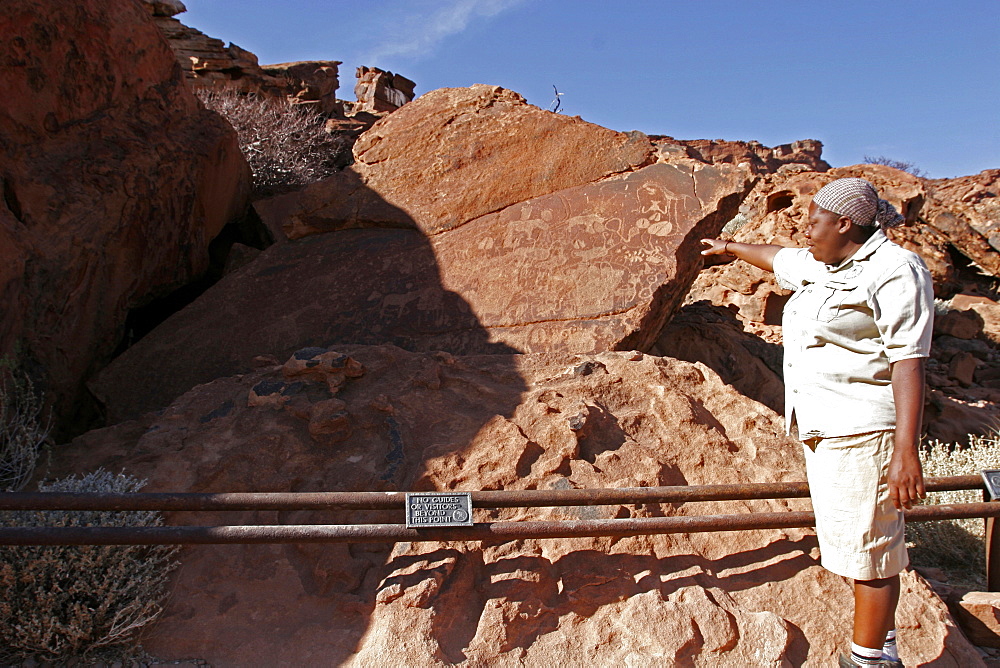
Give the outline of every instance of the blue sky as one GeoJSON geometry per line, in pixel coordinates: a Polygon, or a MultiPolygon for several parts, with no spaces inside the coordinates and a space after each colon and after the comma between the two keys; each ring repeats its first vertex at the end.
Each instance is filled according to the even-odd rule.
{"type": "Polygon", "coordinates": [[[824,157],[835,166],[860,163],[865,155],[880,155],[914,164],[933,177],[952,177],[1000,167],[1000,3],[996,0],[795,1],[633,0],[377,0],[342,2],[309,0],[184,0],[189,12],[176,17],[186,24],[258,54],[261,64],[313,59],[342,60],[340,97],[351,100],[356,65],[375,65],[415,80],[418,94],[442,87],[495,84],[517,91],[533,104],[549,109],[556,85],[562,94],[562,112],[614,129],[689,138],[755,139],[771,146],[811,137],[824,142],[824,157]]]}

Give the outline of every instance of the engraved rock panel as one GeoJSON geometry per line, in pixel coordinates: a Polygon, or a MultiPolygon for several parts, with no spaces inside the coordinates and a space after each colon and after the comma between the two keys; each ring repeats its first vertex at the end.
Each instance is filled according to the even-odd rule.
{"type": "Polygon", "coordinates": [[[431,239],[446,287],[462,295],[491,336],[520,350],[586,352],[628,347],[644,350],[683,296],[700,265],[697,239],[716,233],[734,212],[748,185],[744,172],[697,166],[656,164],[623,176],[561,191],[512,206],[431,239]]]}
{"type": "Polygon", "coordinates": [[[415,229],[353,229],[308,237],[269,248],[247,266],[231,274],[124,353],[89,386],[115,421],[163,406],[196,384],[252,367],[253,358],[268,350],[285,356],[302,347],[340,343],[390,343],[412,350],[444,350],[459,354],[556,351],[577,352],[647,348],[684,294],[701,264],[697,238],[715,234],[731,216],[748,185],[745,172],[729,168],[657,164],[626,175],[524,202],[429,239],[415,229]],[[146,379],[153,368],[159,381],[151,388],[146,379]],[[225,336],[205,337],[205,331],[226,332],[225,336]]]}
{"type": "Polygon", "coordinates": [[[272,246],[246,266],[230,274],[118,357],[89,386],[107,409],[109,423],[129,418],[164,406],[194,385],[254,367],[254,358],[267,352],[283,360],[301,348],[339,343],[390,343],[409,349],[488,353],[515,351],[509,346],[492,342],[461,296],[443,287],[435,258],[426,238],[415,230],[349,230],[272,246]]]}

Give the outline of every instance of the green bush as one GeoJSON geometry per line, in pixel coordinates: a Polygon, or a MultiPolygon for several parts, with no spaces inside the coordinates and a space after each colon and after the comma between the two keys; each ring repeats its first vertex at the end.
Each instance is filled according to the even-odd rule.
{"type": "MultiPolygon", "coordinates": [[[[31,660],[50,663],[127,661],[141,654],[136,637],[139,629],[159,616],[169,574],[175,567],[176,546],[0,546],[0,664],[4,665],[31,660]]],[[[162,523],[156,512],[40,511],[0,512],[0,526],[155,526],[162,523]]],[[[78,478],[74,476],[39,487],[40,492],[137,492],[145,482],[123,474],[115,475],[101,470],[78,478]]]]}

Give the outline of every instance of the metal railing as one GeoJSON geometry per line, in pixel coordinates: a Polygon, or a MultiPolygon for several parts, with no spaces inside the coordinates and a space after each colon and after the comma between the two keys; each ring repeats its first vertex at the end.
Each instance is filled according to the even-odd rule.
{"type": "MultiPolygon", "coordinates": [[[[324,524],[126,527],[0,527],[0,545],[60,545],[334,543],[446,541],[478,541],[499,542],[522,539],[593,537],[598,536],[623,537],[640,535],[813,527],[814,513],[802,511],[581,520],[480,522],[467,527],[435,528],[409,528],[402,524],[324,524]]],[[[0,510],[149,511],[264,511],[403,510],[407,501],[404,492],[198,493],[18,493],[0,493],[0,510]]],[[[612,505],[632,505],[793,498],[808,497],[808,485],[800,482],[603,489],[471,491],[472,507],[484,509],[612,505]]],[[[1000,503],[979,503],[919,506],[905,512],[907,522],[976,518],[987,518],[987,578],[991,592],[1000,588],[1000,550],[994,550],[993,518],[1000,517],[1000,503]]],[[[926,491],[987,490],[982,476],[970,475],[926,479],[926,491]]]]}

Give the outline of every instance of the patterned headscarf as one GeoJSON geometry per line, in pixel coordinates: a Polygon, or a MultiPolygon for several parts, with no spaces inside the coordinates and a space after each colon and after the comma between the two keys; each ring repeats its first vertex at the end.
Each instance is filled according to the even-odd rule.
{"type": "Polygon", "coordinates": [[[817,206],[842,216],[848,216],[854,224],[866,227],[878,226],[883,229],[895,227],[906,221],[888,201],[879,198],[877,192],[872,184],[862,178],[842,178],[829,183],[818,191],[812,200],[817,206]]]}

